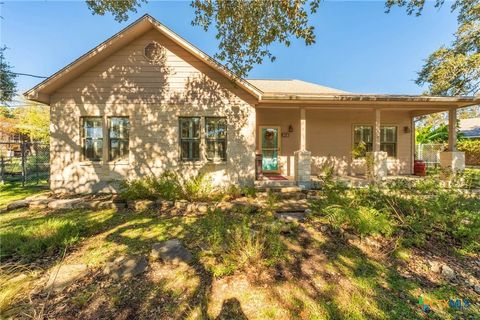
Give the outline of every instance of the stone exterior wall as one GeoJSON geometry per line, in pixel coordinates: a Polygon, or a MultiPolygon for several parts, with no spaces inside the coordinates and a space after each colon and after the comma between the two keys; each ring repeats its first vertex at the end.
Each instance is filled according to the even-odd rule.
{"type": "Polygon", "coordinates": [[[120,181],[149,175],[158,175],[167,170],[175,170],[185,176],[207,172],[218,186],[234,183],[249,184],[254,181],[255,133],[255,99],[237,87],[233,83],[154,29],[132,42],[55,92],[51,97],[51,189],[57,192],[70,192],[85,193],[103,191],[108,192],[117,190],[120,181]],[[209,163],[204,156],[197,162],[181,162],[180,158],[178,120],[182,116],[202,116],[202,141],[200,151],[204,150],[204,116],[221,116],[227,118],[227,161],[220,163],[209,163]],[[92,162],[83,160],[81,137],[81,116],[102,116],[105,125],[109,116],[128,116],[130,121],[129,159],[114,162],[108,161],[106,124],[104,131],[104,154],[102,162],[92,162]],[[153,63],[145,58],[144,49],[153,40],[165,48],[165,56],[162,61],[153,63]]]}

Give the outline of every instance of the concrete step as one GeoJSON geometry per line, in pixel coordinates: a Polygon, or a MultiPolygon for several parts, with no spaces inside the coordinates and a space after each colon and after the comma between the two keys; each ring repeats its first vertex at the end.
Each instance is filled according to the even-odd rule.
{"type": "Polygon", "coordinates": [[[275,188],[280,189],[278,188],[296,187],[296,182],[292,180],[264,180],[260,181],[255,181],[255,187],[260,189],[275,188]]]}

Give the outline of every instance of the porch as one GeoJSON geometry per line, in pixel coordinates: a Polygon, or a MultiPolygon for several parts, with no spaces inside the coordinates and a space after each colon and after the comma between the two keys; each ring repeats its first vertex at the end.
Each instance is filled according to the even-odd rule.
{"type": "Polygon", "coordinates": [[[380,180],[392,177],[413,177],[413,166],[415,158],[415,125],[414,120],[416,116],[448,110],[450,135],[448,150],[440,154],[441,165],[455,171],[464,169],[464,154],[456,151],[456,107],[422,106],[404,106],[376,107],[371,105],[351,106],[290,106],[278,105],[257,108],[256,119],[256,186],[299,186],[308,189],[325,170],[332,170],[337,178],[345,180],[349,185],[356,186],[366,185],[367,176],[380,180]],[[363,153],[355,154],[360,143],[364,146],[363,153]],[[373,162],[369,166],[368,158],[373,162]]]}

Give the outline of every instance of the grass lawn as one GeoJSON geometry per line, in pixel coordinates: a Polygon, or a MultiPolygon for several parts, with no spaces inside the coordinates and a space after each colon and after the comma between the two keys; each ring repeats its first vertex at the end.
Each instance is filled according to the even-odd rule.
{"type": "Polygon", "coordinates": [[[40,185],[29,185],[22,187],[21,183],[7,183],[5,184],[0,184],[0,209],[2,209],[9,203],[16,200],[20,200],[32,195],[40,193],[45,192],[47,187],[45,183],[41,183],[40,185]]]}
{"type": "MultiPolygon", "coordinates": [[[[235,212],[212,211],[204,215],[169,215],[165,212],[152,211],[137,213],[126,211],[108,210],[37,211],[31,210],[18,210],[0,215],[1,260],[0,277],[0,312],[4,317],[27,318],[39,313],[42,307],[45,318],[126,319],[411,319],[428,318],[418,305],[419,296],[435,301],[453,298],[468,298],[472,305],[467,309],[458,311],[441,303],[433,305],[428,319],[479,318],[478,296],[468,288],[447,282],[429,270],[426,258],[431,252],[426,249],[397,247],[385,252],[389,245],[379,247],[357,239],[346,240],[324,217],[312,216],[303,224],[279,222],[269,210],[257,212],[242,210],[235,212]],[[131,280],[115,281],[102,272],[106,263],[121,255],[148,255],[153,243],[178,237],[194,255],[194,262],[188,265],[171,266],[150,259],[146,273],[131,280]],[[88,274],[69,288],[59,293],[46,294],[44,276],[58,265],[65,250],[64,264],[87,264],[88,274]]],[[[472,259],[478,259],[478,255],[463,257],[447,256],[450,265],[459,266],[464,273],[479,272],[470,268],[472,259]]],[[[378,237],[380,243],[388,240],[378,237]]]]}

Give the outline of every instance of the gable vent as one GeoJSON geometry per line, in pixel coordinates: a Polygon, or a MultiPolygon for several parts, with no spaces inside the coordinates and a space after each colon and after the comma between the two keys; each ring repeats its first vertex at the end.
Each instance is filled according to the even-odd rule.
{"type": "Polygon", "coordinates": [[[145,46],[144,51],[144,55],[146,59],[153,63],[163,63],[166,57],[166,51],[164,47],[155,42],[151,42],[145,46]]]}

